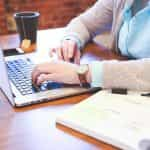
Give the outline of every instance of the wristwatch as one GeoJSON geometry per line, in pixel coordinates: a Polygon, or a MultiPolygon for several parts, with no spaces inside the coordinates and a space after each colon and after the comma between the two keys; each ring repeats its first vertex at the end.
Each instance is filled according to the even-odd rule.
{"type": "Polygon", "coordinates": [[[89,83],[87,82],[87,78],[86,77],[87,73],[89,70],[89,66],[87,64],[83,64],[79,66],[77,70],[77,74],[80,82],[80,86],[82,87],[86,87],[86,88],[90,87],[89,83]]]}

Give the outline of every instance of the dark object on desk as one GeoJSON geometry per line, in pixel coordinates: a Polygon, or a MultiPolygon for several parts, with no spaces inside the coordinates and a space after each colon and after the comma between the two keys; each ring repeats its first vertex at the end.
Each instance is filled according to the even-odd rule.
{"type": "Polygon", "coordinates": [[[145,93],[141,94],[141,96],[145,96],[150,97],[150,93],[145,93]]]}
{"type": "Polygon", "coordinates": [[[40,85],[40,90],[43,91],[54,89],[62,88],[63,86],[63,84],[55,82],[47,81],[49,82],[44,83],[40,85]]]}
{"type": "Polygon", "coordinates": [[[17,55],[21,55],[23,53],[21,53],[15,48],[11,49],[9,49],[3,50],[4,57],[5,56],[10,56],[17,55]]]}
{"type": "Polygon", "coordinates": [[[124,94],[124,95],[128,94],[127,91],[127,89],[117,88],[112,88],[112,91],[110,91],[114,94],[124,94]]]}
{"type": "Polygon", "coordinates": [[[16,23],[18,34],[19,32],[20,42],[20,48],[26,53],[28,53],[36,51],[37,44],[36,40],[37,42],[37,36],[38,20],[40,15],[39,12],[29,11],[25,11],[21,12],[18,12],[14,14],[14,18],[16,23]]]}

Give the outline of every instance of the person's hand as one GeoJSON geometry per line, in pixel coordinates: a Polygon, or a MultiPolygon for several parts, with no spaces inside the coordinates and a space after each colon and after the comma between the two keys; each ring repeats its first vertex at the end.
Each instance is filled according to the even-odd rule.
{"type": "Polygon", "coordinates": [[[50,51],[50,55],[51,57],[54,51],[57,55],[58,57],[58,59],[63,60],[69,62],[73,62],[77,64],[81,63],[80,62],[80,57],[81,55],[80,50],[79,50],[76,42],[72,40],[64,40],[59,47],[56,48],[52,48],[50,51]]]}
{"type": "Polygon", "coordinates": [[[53,62],[40,64],[36,66],[33,70],[32,75],[32,79],[33,83],[39,85],[43,82],[45,81],[49,81],[49,80],[54,82],[58,82],[68,84],[80,84],[77,73],[76,74],[77,67],[80,67],[76,64],[73,64],[68,62],[60,61],[56,61],[58,62],[53,62]]]}

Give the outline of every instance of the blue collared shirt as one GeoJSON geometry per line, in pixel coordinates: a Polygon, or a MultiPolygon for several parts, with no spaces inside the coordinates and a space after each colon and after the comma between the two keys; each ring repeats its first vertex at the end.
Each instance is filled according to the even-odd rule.
{"type": "Polygon", "coordinates": [[[124,17],[124,22],[121,28],[119,33],[119,37],[118,46],[121,52],[121,54],[132,58],[145,58],[150,57],[150,3],[148,3],[148,5],[143,9],[139,11],[132,17],[132,12],[130,8],[125,10],[124,17]]]}
{"type": "MultiPolygon", "coordinates": [[[[122,55],[125,56],[127,56],[131,58],[145,58],[150,57],[150,1],[147,6],[143,9],[139,11],[133,16],[132,17],[132,13],[131,8],[127,7],[125,7],[124,16],[124,21],[119,33],[118,46],[122,55]]],[[[91,66],[92,83],[91,84],[92,87],[101,87],[103,83],[103,78],[102,74],[103,68],[102,62],[93,62],[91,66]]]]}

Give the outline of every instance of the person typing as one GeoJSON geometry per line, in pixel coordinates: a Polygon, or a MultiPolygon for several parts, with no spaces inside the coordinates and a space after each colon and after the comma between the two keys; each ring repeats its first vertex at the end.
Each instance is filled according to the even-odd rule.
{"type": "Polygon", "coordinates": [[[70,84],[80,84],[81,81],[78,75],[79,70],[81,70],[80,59],[82,51],[85,45],[97,35],[102,33],[105,31],[111,31],[111,46],[110,50],[122,55],[130,58],[130,60],[124,61],[118,61],[114,60],[108,61],[93,61],[87,65],[87,68],[82,73],[85,77],[87,83],[89,83],[91,87],[114,88],[119,88],[135,90],[150,90],[150,57],[150,31],[149,27],[150,23],[150,4],[149,0],[108,0],[110,1],[102,0],[98,0],[95,5],[79,16],[75,18],[67,25],[66,29],[66,33],[62,40],[61,45],[57,48],[53,48],[51,52],[55,52],[60,60],[60,61],[48,63],[40,64],[36,66],[32,73],[32,78],[34,83],[39,84],[47,80],[51,80],[56,82],[60,82],[70,84]],[[74,59],[74,64],[69,61],[74,59]]]}

